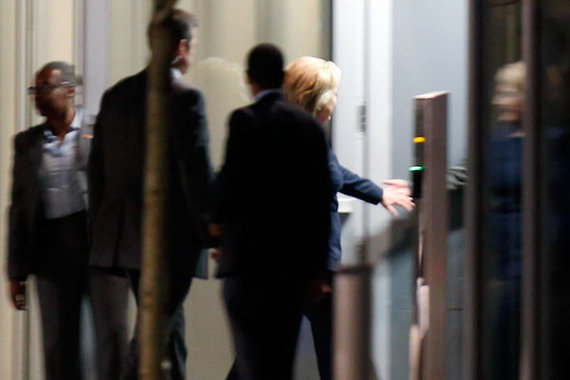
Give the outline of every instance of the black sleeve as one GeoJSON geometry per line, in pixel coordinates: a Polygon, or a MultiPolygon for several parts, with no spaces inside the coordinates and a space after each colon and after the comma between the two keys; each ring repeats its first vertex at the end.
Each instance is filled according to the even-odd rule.
{"type": "Polygon", "coordinates": [[[328,258],[331,221],[330,212],[334,194],[333,187],[331,182],[330,169],[328,159],[328,146],[320,125],[315,123],[315,132],[312,145],[314,153],[310,164],[312,164],[309,171],[310,175],[306,188],[307,205],[314,208],[313,220],[309,221],[316,238],[314,241],[315,246],[313,247],[314,255],[311,265],[311,275],[318,276],[326,271],[328,258]]]}
{"type": "Polygon", "coordinates": [[[223,223],[235,198],[240,196],[239,180],[240,182],[239,174],[243,172],[242,169],[246,162],[245,158],[245,154],[247,150],[245,146],[246,139],[244,135],[245,127],[252,122],[251,117],[245,110],[241,109],[233,112],[230,118],[228,136],[226,143],[225,156],[224,163],[221,170],[216,179],[214,189],[215,194],[212,220],[216,223],[223,223]]]}
{"type": "Polygon", "coordinates": [[[23,167],[23,159],[24,153],[21,141],[23,135],[17,135],[14,141],[14,150],[11,198],[11,203],[9,209],[9,234],[8,271],[8,275],[11,279],[16,278],[25,279],[29,273],[25,270],[26,250],[27,232],[26,220],[24,216],[25,211],[24,198],[24,191],[26,174],[23,167]]]}
{"type": "Polygon", "coordinates": [[[87,166],[89,201],[89,216],[92,221],[98,214],[103,195],[105,184],[104,159],[103,149],[104,129],[104,125],[109,122],[110,105],[109,94],[105,93],[102,98],[100,110],[97,116],[93,131],[93,136],[90,153],[87,166]]]}
{"type": "Polygon", "coordinates": [[[210,218],[210,212],[212,201],[212,193],[211,189],[212,183],[212,168],[209,151],[209,135],[204,102],[203,98],[199,92],[193,92],[197,98],[191,104],[190,109],[189,122],[194,126],[194,132],[192,138],[193,141],[187,141],[190,148],[186,150],[182,158],[183,162],[183,176],[188,180],[187,187],[189,202],[199,215],[202,221],[208,221],[210,218]]]}

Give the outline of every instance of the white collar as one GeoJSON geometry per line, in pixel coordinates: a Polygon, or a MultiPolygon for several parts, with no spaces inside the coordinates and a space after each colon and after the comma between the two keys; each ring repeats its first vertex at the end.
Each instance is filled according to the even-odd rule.
{"type": "Polygon", "coordinates": [[[75,109],[75,113],[74,118],[70,126],[71,129],[77,129],[81,128],[83,116],[83,109],[80,107],[76,106],[75,109]]]}
{"type": "Polygon", "coordinates": [[[172,78],[174,79],[178,79],[182,77],[182,73],[181,72],[178,68],[172,67],[170,69],[172,78]]]}

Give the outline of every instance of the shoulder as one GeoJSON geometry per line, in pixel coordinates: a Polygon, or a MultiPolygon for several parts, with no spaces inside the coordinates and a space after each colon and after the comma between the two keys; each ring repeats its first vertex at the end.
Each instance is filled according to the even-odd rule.
{"type": "Polygon", "coordinates": [[[39,124],[19,133],[14,136],[14,142],[16,147],[25,147],[26,145],[35,141],[43,135],[43,130],[46,124],[39,124]]]}
{"type": "Polygon", "coordinates": [[[315,129],[320,132],[323,132],[319,122],[314,118],[314,116],[300,106],[296,104],[283,100],[279,101],[275,102],[272,108],[273,113],[280,119],[293,120],[298,124],[307,126],[310,129],[315,129]]]}
{"type": "Polygon", "coordinates": [[[122,96],[126,93],[134,91],[144,94],[143,88],[146,84],[146,73],[144,70],[138,73],[124,78],[120,80],[112,86],[105,91],[103,98],[114,98],[122,96]]]}
{"type": "Polygon", "coordinates": [[[245,106],[234,110],[229,117],[229,122],[230,126],[241,125],[253,125],[258,123],[259,115],[258,111],[255,108],[255,104],[245,106]]]}
{"type": "Polygon", "coordinates": [[[203,103],[204,101],[204,97],[201,91],[197,89],[178,79],[173,82],[173,89],[174,95],[182,99],[186,102],[194,104],[203,103]]]}
{"type": "Polygon", "coordinates": [[[276,116],[280,119],[288,120],[292,121],[301,128],[306,137],[310,137],[325,141],[324,131],[320,122],[316,120],[313,115],[298,105],[287,101],[280,101],[275,104],[276,116]]]}

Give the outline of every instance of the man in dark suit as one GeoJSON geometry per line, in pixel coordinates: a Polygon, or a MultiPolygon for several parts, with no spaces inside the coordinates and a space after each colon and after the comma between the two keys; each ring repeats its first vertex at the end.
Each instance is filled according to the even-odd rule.
{"type": "MultiPolygon", "coordinates": [[[[169,203],[167,219],[168,243],[165,252],[169,274],[167,291],[162,308],[168,319],[167,336],[169,335],[168,352],[172,367],[170,376],[175,379],[185,379],[185,358],[183,302],[188,292],[203,244],[202,221],[206,217],[211,169],[208,148],[208,133],[202,94],[186,85],[178,78],[187,71],[194,58],[196,41],[195,31],[196,23],[193,16],[181,10],[174,10],[164,23],[177,41],[172,48],[170,103],[172,107],[171,123],[168,127],[168,166],[170,182],[167,198],[169,203]]],[[[143,177],[144,179],[147,69],[118,82],[104,94],[95,127],[93,144],[89,165],[90,203],[92,242],[90,265],[101,267],[127,268],[132,288],[138,301],[138,295],[141,267],[143,204],[143,177]]],[[[136,378],[139,359],[138,338],[136,332],[130,347],[124,378],[136,378]]]]}
{"type": "Polygon", "coordinates": [[[82,121],[82,110],[74,105],[76,79],[72,66],[64,62],[50,62],[37,72],[34,87],[29,88],[34,97],[36,106],[41,115],[47,117],[45,122],[18,134],[15,139],[12,197],[9,220],[9,244],[8,267],[13,303],[18,310],[26,309],[26,278],[35,273],[42,323],[46,379],[80,379],[79,345],[80,307],[83,296],[89,292],[93,307],[96,330],[98,378],[107,379],[117,374],[120,366],[112,361],[126,350],[126,315],[117,305],[125,302],[128,289],[126,279],[98,271],[88,272],[86,164],[90,146],[91,126],[82,121]]]}
{"type": "Polygon", "coordinates": [[[283,57],[278,48],[269,44],[260,44],[249,53],[247,74],[251,90],[256,100],[254,104],[234,111],[230,118],[225,161],[216,183],[217,200],[212,219],[222,225],[223,241],[219,264],[219,275],[224,278],[223,295],[230,321],[236,353],[236,369],[240,379],[291,379],[295,348],[304,305],[309,295],[309,287],[326,269],[330,223],[329,210],[332,194],[327,157],[327,146],[322,129],[310,114],[293,104],[284,101],[280,90],[283,79],[283,57]]]}

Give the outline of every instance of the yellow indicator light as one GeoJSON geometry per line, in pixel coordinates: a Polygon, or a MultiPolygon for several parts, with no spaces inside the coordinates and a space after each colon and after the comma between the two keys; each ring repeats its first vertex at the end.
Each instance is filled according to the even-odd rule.
{"type": "Polygon", "coordinates": [[[413,141],[415,142],[413,143],[424,143],[425,141],[425,137],[421,136],[417,137],[415,137],[413,141]]]}

